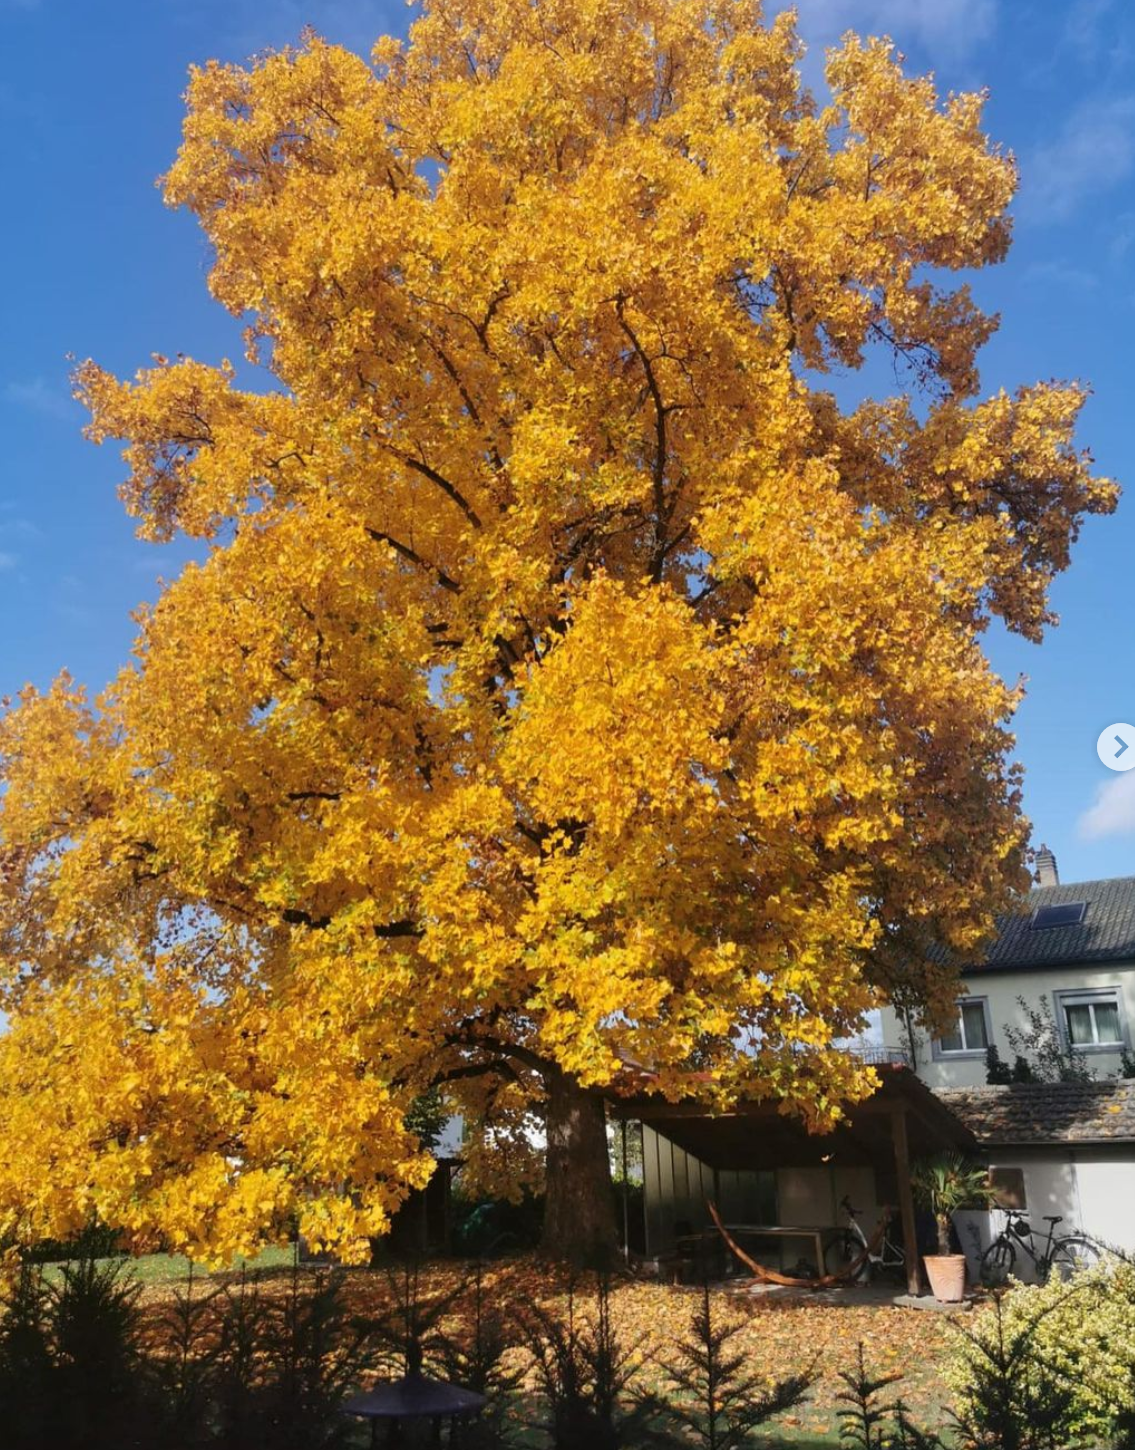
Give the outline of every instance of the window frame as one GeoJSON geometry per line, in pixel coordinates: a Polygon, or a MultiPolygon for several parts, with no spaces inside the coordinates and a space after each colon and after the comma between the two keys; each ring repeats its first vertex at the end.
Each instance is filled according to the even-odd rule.
{"type": "Polygon", "coordinates": [[[964,1041],[964,1021],[961,1008],[969,1004],[981,1004],[983,1014],[986,1040],[987,1046],[975,1048],[948,1049],[943,1047],[939,1038],[931,1041],[932,1060],[944,1062],[985,1059],[990,1045],[994,1042],[989,1001],[988,996],[968,994],[956,999],[958,1022],[964,1041]]]}
{"type": "MultiPolygon", "coordinates": [[[[1118,984],[1113,986],[1060,989],[1053,993],[1058,1034],[1064,1049],[1077,1053],[1118,1055],[1130,1049],[1131,1043],[1122,987],[1118,984]],[[1116,1009],[1119,1035],[1117,1040],[1105,1043],[1072,1043],[1065,1009],[1068,1005],[1093,1005],[1112,1003],[1116,1009]]],[[[1094,1011],[1092,1017],[1094,1030],[1097,1023],[1094,1011]]]]}

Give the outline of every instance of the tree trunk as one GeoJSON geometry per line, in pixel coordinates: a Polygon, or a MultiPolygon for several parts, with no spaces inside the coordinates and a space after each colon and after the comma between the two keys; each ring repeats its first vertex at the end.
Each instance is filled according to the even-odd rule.
{"type": "Polygon", "coordinates": [[[554,1070],[547,1078],[547,1128],[546,1191],[543,1245],[546,1252],[580,1265],[599,1266],[612,1260],[617,1244],[615,1203],[607,1145],[604,1104],[600,1096],[584,1092],[573,1077],[554,1070]]]}

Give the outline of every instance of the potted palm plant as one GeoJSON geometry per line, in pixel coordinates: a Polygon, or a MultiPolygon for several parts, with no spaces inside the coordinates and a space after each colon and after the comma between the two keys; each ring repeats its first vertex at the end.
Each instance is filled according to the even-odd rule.
{"type": "Polygon", "coordinates": [[[934,1217],[938,1236],[938,1254],[923,1257],[933,1296],[943,1302],[960,1302],[964,1297],[966,1265],[965,1255],[951,1252],[950,1233],[953,1214],[960,1209],[987,1206],[994,1195],[989,1186],[987,1169],[969,1160],[959,1153],[946,1153],[915,1165],[912,1175],[912,1185],[916,1196],[934,1217]]]}

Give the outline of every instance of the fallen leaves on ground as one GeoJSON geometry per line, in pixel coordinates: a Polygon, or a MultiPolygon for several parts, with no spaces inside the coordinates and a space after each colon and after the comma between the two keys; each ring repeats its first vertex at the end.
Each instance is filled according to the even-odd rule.
{"type": "MultiPolygon", "coordinates": [[[[863,1341],[870,1366],[902,1375],[890,1398],[902,1397],[916,1421],[935,1428],[943,1423],[948,1395],[942,1372],[956,1336],[949,1316],[910,1310],[868,1300],[855,1289],[838,1296],[812,1297],[804,1293],[781,1296],[751,1291],[745,1280],[712,1289],[715,1312],[744,1326],[734,1345],[762,1366],[770,1382],[815,1364],[820,1376],[803,1408],[779,1421],[796,1439],[835,1435],[840,1371],[853,1369],[858,1342],[863,1341]]],[[[636,1346],[644,1379],[662,1379],[662,1366],[673,1357],[674,1342],[686,1335],[702,1290],[616,1279],[612,1287],[612,1315],[622,1342],[636,1346]]],[[[566,1309],[568,1281],[565,1273],[531,1256],[493,1263],[486,1269],[484,1281],[489,1303],[519,1313],[533,1304],[566,1309]]],[[[461,1315],[463,1295],[472,1292],[473,1265],[458,1261],[439,1261],[423,1268],[420,1291],[424,1299],[457,1294],[450,1313],[461,1315]]],[[[395,1290],[390,1275],[381,1269],[349,1271],[351,1306],[367,1317],[380,1315],[391,1307],[395,1290]]],[[[574,1287],[576,1313],[588,1316],[594,1303],[594,1277],[581,1275],[574,1287]]],[[[144,1300],[155,1310],[173,1293],[173,1284],[149,1287],[144,1300]]],[[[283,1290],[291,1275],[284,1269],[261,1281],[265,1291],[283,1290]]]]}

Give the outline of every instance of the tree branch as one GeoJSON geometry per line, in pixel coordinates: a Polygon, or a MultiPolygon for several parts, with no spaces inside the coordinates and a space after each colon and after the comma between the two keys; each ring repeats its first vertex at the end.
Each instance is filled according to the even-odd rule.
{"type": "Polygon", "coordinates": [[[520,1078],[512,1066],[505,1058],[494,1058],[486,1062],[469,1064],[439,1072],[431,1080],[431,1085],[436,1086],[455,1081],[483,1076],[494,1073],[506,1078],[511,1082],[520,1083],[520,1078]]]}
{"type": "Polygon", "coordinates": [[[486,1049],[500,1056],[515,1060],[543,1077],[556,1070],[556,1065],[551,1059],[543,1057],[523,1045],[510,1043],[498,1037],[476,1033],[459,1031],[446,1035],[445,1041],[448,1046],[486,1049]]]}
{"type": "Polygon", "coordinates": [[[671,510],[665,495],[665,481],[667,458],[667,443],[666,420],[669,410],[665,404],[650,360],[624,314],[625,300],[621,295],[616,301],[616,312],[620,326],[630,343],[643,369],[655,412],[655,455],[652,473],[652,485],[654,516],[654,540],[650,572],[651,580],[658,584],[661,580],[667,551],[666,534],[671,510]]]}
{"type": "MultiPolygon", "coordinates": [[[[380,939],[414,938],[419,940],[426,934],[412,919],[406,918],[389,923],[373,926],[374,935],[380,939]]],[[[315,916],[301,908],[286,908],[281,912],[282,920],[291,925],[301,925],[313,930],[327,929],[333,919],[331,915],[315,916]]]]}
{"type": "Polygon", "coordinates": [[[459,491],[441,473],[425,462],[401,451],[396,451],[396,455],[406,466],[432,482],[459,507],[470,523],[478,530],[482,527],[480,517],[459,491]]]}
{"type": "Polygon", "coordinates": [[[377,542],[386,544],[402,557],[428,573],[432,573],[442,587],[453,593],[461,593],[461,586],[439,567],[431,564],[410,548],[382,531],[366,526],[365,530],[368,535],[377,542]]]}

